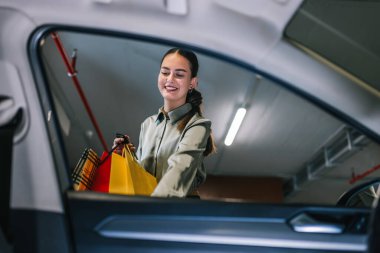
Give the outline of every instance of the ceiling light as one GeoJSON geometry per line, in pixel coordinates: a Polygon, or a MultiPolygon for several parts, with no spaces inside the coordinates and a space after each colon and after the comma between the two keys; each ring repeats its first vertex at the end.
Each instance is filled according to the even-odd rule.
{"type": "Polygon", "coordinates": [[[242,107],[240,107],[237,111],[229,129],[226,137],[224,142],[226,146],[230,146],[233,142],[236,135],[238,131],[245,116],[246,112],[246,108],[242,107]]]}

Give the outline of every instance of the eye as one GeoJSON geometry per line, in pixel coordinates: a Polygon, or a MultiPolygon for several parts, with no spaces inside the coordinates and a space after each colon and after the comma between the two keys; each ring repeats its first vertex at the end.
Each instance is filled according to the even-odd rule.
{"type": "Polygon", "coordinates": [[[161,74],[165,76],[169,75],[171,73],[168,71],[161,71],[161,74]]]}
{"type": "Polygon", "coordinates": [[[176,72],[175,75],[177,78],[182,78],[186,75],[182,72],[176,72]]]}

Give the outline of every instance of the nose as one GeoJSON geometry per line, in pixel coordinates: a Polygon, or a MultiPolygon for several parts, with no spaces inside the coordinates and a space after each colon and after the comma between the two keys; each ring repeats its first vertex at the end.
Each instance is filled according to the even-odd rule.
{"type": "Polygon", "coordinates": [[[167,81],[171,81],[169,82],[173,81],[174,77],[174,73],[170,73],[167,77],[167,81]]]}

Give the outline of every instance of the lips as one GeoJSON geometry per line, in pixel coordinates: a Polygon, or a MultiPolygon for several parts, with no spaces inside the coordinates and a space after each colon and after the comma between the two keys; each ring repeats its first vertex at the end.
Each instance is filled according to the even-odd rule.
{"type": "Polygon", "coordinates": [[[166,85],[168,86],[165,86],[165,89],[168,91],[174,91],[178,90],[178,88],[170,85],[166,85]]]}

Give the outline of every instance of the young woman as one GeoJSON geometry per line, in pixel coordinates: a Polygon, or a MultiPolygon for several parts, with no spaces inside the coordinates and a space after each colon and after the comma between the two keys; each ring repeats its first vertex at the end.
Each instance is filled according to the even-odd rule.
{"type": "MultiPolygon", "coordinates": [[[[162,57],[160,72],[158,76],[158,88],[164,100],[164,105],[159,109],[158,114],[148,117],[141,125],[139,144],[136,154],[141,164],[146,170],[157,178],[158,184],[152,196],[168,197],[172,196],[183,197],[194,195],[199,185],[205,181],[206,173],[203,163],[204,157],[216,151],[211,132],[211,120],[203,118],[201,110],[202,98],[201,93],[197,90],[198,84],[198,60],[195,54],[188,50],[177,48],[172,48],[162,57]]],[[[114,147],[122,143],[122,138],[115,138],[114,147]]],[[[120,154],[122,146],[115,150],[120,154]]]]}

